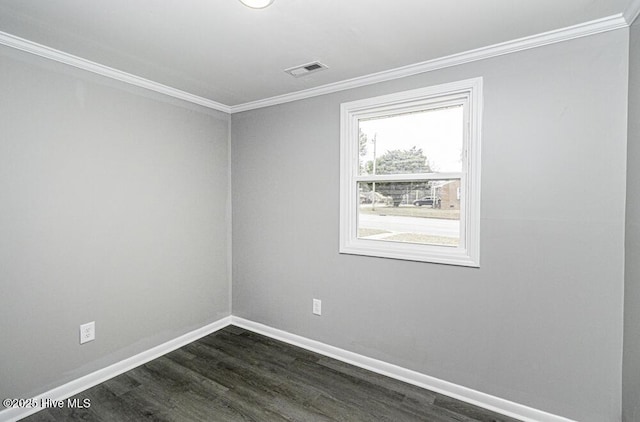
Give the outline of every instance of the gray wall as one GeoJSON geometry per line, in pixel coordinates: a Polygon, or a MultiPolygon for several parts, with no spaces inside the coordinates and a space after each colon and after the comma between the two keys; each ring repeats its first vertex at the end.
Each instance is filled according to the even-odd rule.
{"type": "Polygon", "coordinates": [[[233,252],[233,314],[549,412],[584,421],[617,421],[620,417],[623,316],[624,240],[627,110],[628,32],[620,30],[366,87],[232,115],[233,252]],[[339,200],[339,106],[342,102],[479,76],[484,76],[484,118],[482,170],[481,269],[476,269],[338,254],[339,200]],[[323,316],[311,315],[311,298],[323,300],[323,316]]]}
{"type": "Polygon", "coordinates": [[[227,245],[227,207],[229,187],[228,142],[229,116],[8,48],[0,47],[0,306],[0,397],[29,397],[133,355],[230,314],[227,245]],[[78,337],[79,324],[96,320],[97,340],[80,347],[78,337]]]}
{"type": "Polygon", "coordinates": [[[623,373],[623,421],[630,422],[640,422],[640,262],[638,258],[640,254],[640,169],[638,165],[640,161],[640,21],[636,20],[630,30],[630,49],[628,137],[626,227],[625,291],[624,350],[623,373]]]}

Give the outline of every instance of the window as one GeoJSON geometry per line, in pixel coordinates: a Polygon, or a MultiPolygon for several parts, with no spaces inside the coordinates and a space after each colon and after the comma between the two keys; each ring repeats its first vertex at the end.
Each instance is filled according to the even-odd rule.
{"type": "Polygon", "coordinates": [[[475,267],[479,267],[480,179],[480,141],[482,94],[482,78],[463,81],[341,104],[341,181],[340,252],[344,253],[475,267]]]}

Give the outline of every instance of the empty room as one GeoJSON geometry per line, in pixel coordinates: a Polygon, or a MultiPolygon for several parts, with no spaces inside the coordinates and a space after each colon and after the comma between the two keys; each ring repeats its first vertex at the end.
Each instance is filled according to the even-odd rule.
{"type": "Polygon", "coordinates": [[[405,0],[168,0],[162,1],[0,0],[0,421],[227,421],[640,422],[640,19],[640,0],[487,1],[405,0]]]}

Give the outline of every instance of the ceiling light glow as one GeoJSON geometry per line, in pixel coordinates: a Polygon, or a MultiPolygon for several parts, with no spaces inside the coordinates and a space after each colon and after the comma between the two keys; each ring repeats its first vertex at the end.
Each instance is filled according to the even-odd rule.
{"type": "Polygon", "coordinates": [[[272,4],[274,0],[239,0],[246,6],[252,8],[258,9],[265,8],[271,4],[272,4]]]}

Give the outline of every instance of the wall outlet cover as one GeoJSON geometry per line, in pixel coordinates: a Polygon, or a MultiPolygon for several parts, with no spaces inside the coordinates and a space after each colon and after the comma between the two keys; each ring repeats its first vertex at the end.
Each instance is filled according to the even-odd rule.
{"type": "Polygon", "coordinates": [[[83,323],[80,327],[80,344],[82,344],[95,340],[95,321],[84,324],[83,323]]]}

